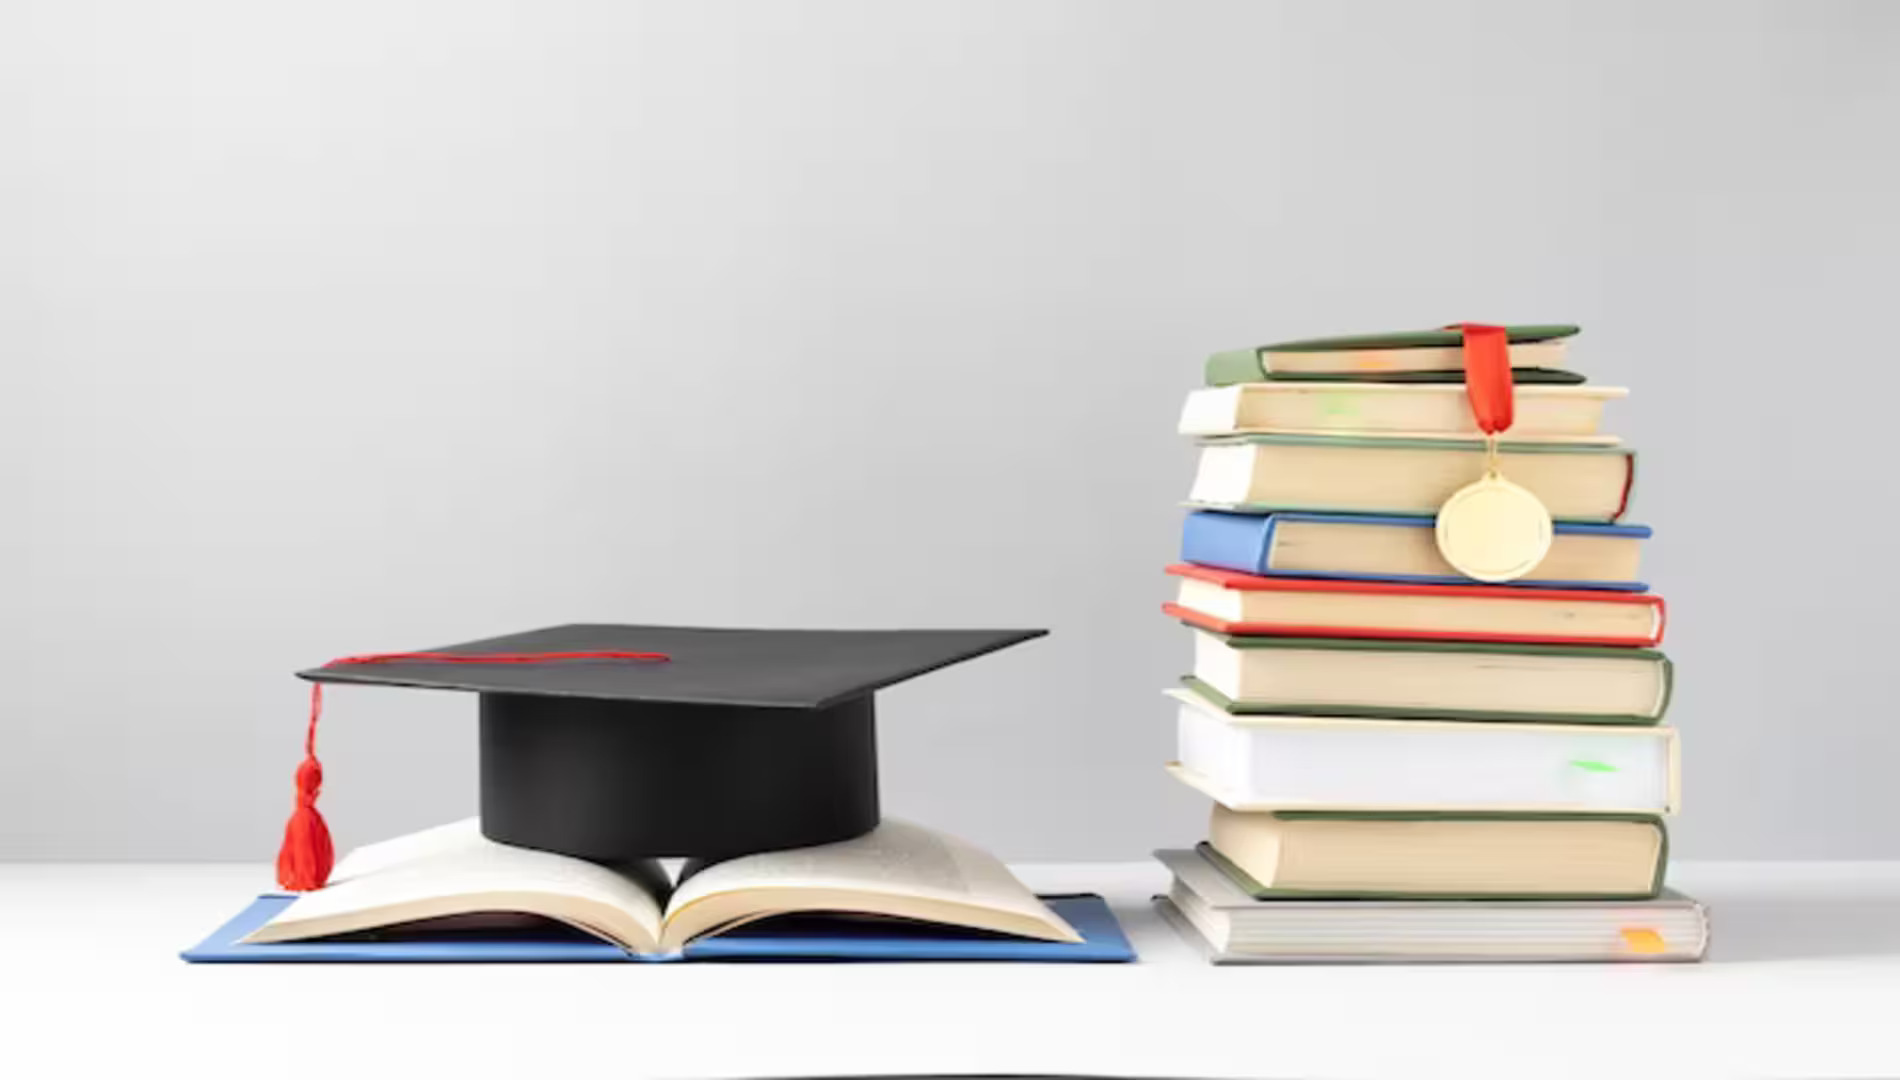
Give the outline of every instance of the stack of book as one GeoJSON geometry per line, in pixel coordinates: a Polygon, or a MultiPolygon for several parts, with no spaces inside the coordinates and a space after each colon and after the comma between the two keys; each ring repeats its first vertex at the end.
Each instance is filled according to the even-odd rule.
{"type": "Polygon", "coordinates": [[[1213,800],[1208,838],[1195,848],[1157,853],[1175,877],[1161,912],[1221,962],[1349,960],[1655,960],[1699,958],[1707,943],[1700,905],[1665,888],[1667,815],[1678,805],[1677,735],[1662,722],[1673,670],[1660,651],[1665,606],[1639,579],[1646,526],[1622,524],[1634,477],[1635,452],[1600,430],[1604,405],[1627,392],[1588,384],[1565,363],[1573,326],[1508,327],[1516,416],[1499,449],[1501,474],[1535,494],[1555,519],[1547,557],[1511,585],[1482,585],[1459,574],[1437,550],[1433,515],[1455,491],[1483,474],[1486,452],[1467,398],[1459,330],[1323,339],[1216,354],[1182,412],[1181,431],[1202,441],[1169,614],[1190,628],[1194,667],[1169,694],[1179,708],[1176,777],[1213,800]]]}

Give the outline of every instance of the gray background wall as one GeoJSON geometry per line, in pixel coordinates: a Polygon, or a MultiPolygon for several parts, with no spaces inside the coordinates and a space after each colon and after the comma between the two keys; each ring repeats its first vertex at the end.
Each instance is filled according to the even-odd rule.
{"type": "MultiPolygon", "coordinates": [[[[419,647],[573,619],[814,626],[1040,625],[1054,637],[890,692],[883,708],[887,806],[1021,858],[1128,858],[1197,836],[1202,804],[1163,776],[1170,712],[1155,694],[1185,663],[1185,636],[1157,613],[1191,461],[1170,428],[1206,352],[1260,340],[1460,319],[1582,322],[1576,359],[1597,380],[1634,388],[1612,423],[1646,453],[1635,519],[1658,527],[1647,568],[1670,602],[1688,797],[1677,840],[1685,857],[1900,857],[1890,495],[1900,8],[1871,4],[1488,5],[940,4],[48,3],[0,8],[0,858],[266,858],[275,848],[298,750],[305,691],[288,672],[345,652],[419,647]]],[[[338,691],[324,733],[330,820],[347,845],[473,810],[473,702],[452,694],[338,691]]]]}

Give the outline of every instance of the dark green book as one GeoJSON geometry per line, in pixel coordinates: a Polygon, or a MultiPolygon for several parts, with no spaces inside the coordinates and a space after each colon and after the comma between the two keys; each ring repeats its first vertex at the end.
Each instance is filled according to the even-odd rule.
{"type": "MultiPolygon", "coordinates": [[[[1209,380],[1209,385],[1226,385],[1249,382],[1363,383],[1426,384],[1461,384],[1466,381],[1463,371],[1392,371],[1368,373],[1296,372],[1279,372],[1263,374],[1253,379],[1232,379],[1223,383],[1209,380]]],[[[1531,368],[1512,369],[1513,382],[1518,385],[1583,385],[1587,380],[1583,374],[1566,370],[1531,368]]]]}
{"type": "Polygon", "coordinates": [[[1673,667],[1663,652],[1644,648],[1232,635],[1197,629],[1195,672],[1182,680],[1198,695],[1227,713],[1580,724],[1655,725],[1666,713],[1673,682],[1673,667]]]}
{"type": "MultiPolygon", "coordinates": [[[[1463,381],[1462,334],[1457,330],[1433,329],[1306,339],[1220,352],[1210,357],[1205,365],[1205,383],[1216,386],[1286,377],[1315,377],[1377,381],[1404,381],[1422,374],[1463,381]]],[[[1515,381],[1581,382],[1583,377],[1565,370],[1566,342],[1579,328],[1569,324],[1526,324],[1507,327],[1515,381]],[[1534,371],[1548,374],[1526,375],[1534,371]]]]}
{"type": "Polygon", "coordinates": [[[1667,832],[1660,815],[1629,814],[1484,812],[1312,811],[1239,812],[1216,806],[1202,854],[1255,899],[1649,899],[1663,889],[1668,849],[1667,832]]]}

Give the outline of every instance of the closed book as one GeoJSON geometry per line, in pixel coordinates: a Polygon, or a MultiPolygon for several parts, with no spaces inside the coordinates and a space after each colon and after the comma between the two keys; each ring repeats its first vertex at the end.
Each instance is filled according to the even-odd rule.
{"type": "Polygon", "coordinates": [[[1299,715],[1232,715],[1192,689],[1167,692],[1177,705],[1177,761],[1169,768],[1176,778],[1232,810],[1368,810],[1673,814],[1678,802],[1677,738],[1674,728],[1370,719],[1299,715]]]}
{"type": "Polygon", "coordinates": [[[1489,586],[1430,585],[1275,578],[1178,563],[1165,571],[1179,579],[1176,602],[1163,605],[1164,612],[1201,629],[1232,636],[1257,635],[1633,646],[1651,646],[1661,641],[1666,613],[1662,597],[1647,594],[1489,586]]]}
{"type": "Polygon", "coordinates": [[[1545,721],[1572,724],[1645,725],[1657,723],[1667,710],[1673,669],[1662,652],[1638,648],[1304,637],[1244,636],[1195,629],[1194,685],[1222,707],[1240,713],[1511,721],[1545,721]]]}
{"type": "MultiPolygon", "coordinates": [[[[1463,384],[1322,383],[1278,381],[1199,389],[1188,394],[1177,428],[1181,434],[1203,436],[1244,433],[1440,437],[1476,437],[1481,434],[1463,384]]],[[[1604,404],[1627,395],[1622,388],[1583,386],[1521,386],[1515,390],[1515,418],[1510,428],[1512,438],[1615,444],[1617,437],[1600,433],[1604,404]]]]}
{"type": "MultiPolygon", "coordinates": [[[[1378,516],[1284,512],[1252,514],[1202,510],[1185,515],[1180,558],[1186,562],[1259,575],[1294,578],[1333,578],[1425,584],[1475,584],[1445,561],[1435,542],[1435,519],[1428,516],[1378,516]]],[[[1642,545],[1653,533],[1647,526],[1567,523],[1555,523],[1549,553],[1528,575],[1511,583],[1515,587],[1608,590],[1642,592],[1648,588],[1639,578],[1642,545]]]]}
{"type": "MultiPolygon", "coordinates": [[[[1284,510],[1379,515],[1434,515],[1450,496],[1485,473],[1485,449],[1482,440],[1338,437],[1309,435],[1239,435],[1202,440],[1199,465],[1189,496],[1190,503],[1205,508],[1267,512],[1284,510]]],[[[1535,494],[1555,520],[1611,523],[1625,512],[1634,476],[1635,452],[1623,447],[1565,443],[1504,442],[1498,466],[1505,477],[1535,494]]]]}
{"type": "MultiPolygon", "coordinates": [[[[1253,380],[1237,379],[1233,382],[1369,383],[1392,384],[1464,384],[1466,380],[1463,370],[1372,370],[1349,372],[1274,371],[1262,373],[1253,380]]],[[[1567,370],[1519,367],[1511,369],[1511,379],[1516,386],[1583,385],[1588,381],[1583,374],[1567,370]]],[[[1244,350],[1238,354],[1243,364],[1250,361],[1244,350]]]]}
{"type": "Polygon", "coordinates": [[[1330,811],[1236,811],[1215,803],[1202,853],[1252,897],[1455,899],[1486,898],[1642,899],[1654,896],[1662,888],[1668,845],[1663,819],[1655,815],[1330,811]]]}
{"type": "Polygon", "coordinates": [[[1705,956],[1709,938],[1707,914],[1697,901],[1670,889],[1649,900],[1387,900],[1253,899],[1201,854],[1186,849],[1155,852],[1173,878],[1168,893],[1155,901],[1162,916],[1216,964],[1279,963],[1614,962],[1689,962],[1705,956]]]}
{"type": "MultiPolygon", "coordinates": [[[[1205,364],[1205,382],[1213,387],[1290,375],[1324,375],[1374,379],[1403,374],[1445,373],[1461,377],[1464,367],[1461,331],[1437,330],[1316,338],[1217,352],[1205,364]]],[[[1567,365],[1565,340],[1579,332],[1573,324],[1507,326],[1512,369],[1562,369],[1567,365]]]]}

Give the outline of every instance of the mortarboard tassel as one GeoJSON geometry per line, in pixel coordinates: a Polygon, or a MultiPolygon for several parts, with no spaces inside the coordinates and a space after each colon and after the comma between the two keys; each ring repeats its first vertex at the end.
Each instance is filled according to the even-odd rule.
{"type": "MultiPolygon", "coordinates": [[[[315,739],[323,704],[322,684],[312,683],[304,757],[296,772],[296,800],[276,862],[278,885],[286,891],[301,892],[322,888],[327,882],[334,864],[334,847],[327,825],[315,804],[322,784],[322,766],[315,754],[315,739]]],[[[411,662],[507,664],[557,662],[594,659],[649,661],[670,661],[666,653],[602,650],[562,652],[471,654],[430,652],[380,653],[338,658],[321,666],[327,668],[360,664],[411,662]]]]}

